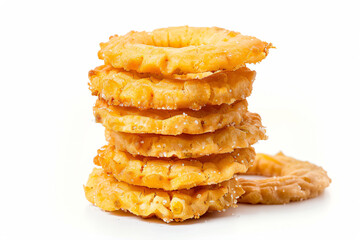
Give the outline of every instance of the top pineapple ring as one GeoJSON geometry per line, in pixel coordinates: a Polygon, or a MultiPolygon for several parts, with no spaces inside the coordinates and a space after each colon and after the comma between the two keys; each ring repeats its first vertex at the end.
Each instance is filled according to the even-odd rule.
{"type": "Polygon", "coordinates": [[[108,42],[100,44],[101,49],[98,53],[98,57],[104,60],[106,65],[111,65],[116,68],[122,68],[128,71],[133,70],[142,73],[154,73],[166,75],[211,72],[221,70],[235,70],[248,63],[255,63],[260,61],[266,57],[272,44],[264,42],[254,37],[242,35],[239,33],[216,27],[193,27],[183,26],[181,27],[174,27],[157,29],[152,32],[138,32],[132,31],[122,36],[111,36],[108,42]]]}

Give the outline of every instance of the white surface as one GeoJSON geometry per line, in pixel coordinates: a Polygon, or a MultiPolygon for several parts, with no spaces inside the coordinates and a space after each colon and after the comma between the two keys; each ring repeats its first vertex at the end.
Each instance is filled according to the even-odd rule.
{"type": "Polygon", "coordinates": [[[290,239],[338,237],[356,239],[359,235],[358,227],[359,203],[358,177],[359,161],[359,74],[360,54],[359,17],[357,1],[299,1],[261,1],[181,1],[173,2],[144,1],[83,2],[67,1],[52,2],[24,1],[16,3],[2,1],[0,5],[1,35],[1,125],[1,221],[0,239],[65,239],[161,239],[198,238],[203,239],[290,239]],[[97,59],[98,44],[113,34],[124,34],[131,30],[150,30],[160,27],[186,25],[194,26],[218,26],[255,36],[263,40],[272,42],[278,49],[272,49],[267,59],[260,64],[250,67],[258,72],[253,93],[249,100],[250,110],[260,113],[268,130],[269,140],[255,145],[258,152],[276,153],[279,149],[289,155],[321,165],[327,170],[333,182],[323,195],[316,199],[282,206],[257,206],[241,205],[236,209],[220,214],[209,214],[197,221],[187,221],[182,224],[165,224],[157,220],[143,220],[128,214],[110,214],[93,207],[86,201],[82,188],[93,166],[92,159],[98,149],[104,143],[103,128],[93,122],[92,107],[95,99],[87,88],[87,72],[102,63],[97,59]]]}

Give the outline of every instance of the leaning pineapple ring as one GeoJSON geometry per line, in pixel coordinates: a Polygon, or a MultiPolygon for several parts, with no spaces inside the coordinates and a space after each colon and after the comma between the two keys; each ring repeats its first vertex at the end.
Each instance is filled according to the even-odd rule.
{"type": "Polygon", "coordinates": [[[132,31],[123,36],[112,36],[108,42],[100,44],[101,49],[98,54],[99,58],[105,60],[105,64],[111,65],[116,68],[122,68],[128,71],[132,70],[141,73],[154,73],[166,75],[208,72],[222,70],[235,70],[248,63],[255,63],[260,61],[267,56],[269,48],[272,47],[271,43],[264,42],[254,37],[246,36],[239,33],[216,27],[193,27],[184,26],[168,28],[157,29],[152,32],[138,32],[132,31]]]}
{"type": "Polygon", "coordinates": [[[281,204],[288,203],[292,201],[300,201],[318,196],[331,182],[331,180],[324,169],[309,162],[299,160],[286,156],[281,152],[273,156],[262,154],[257,154],[253,166],[249,168],[246,174],[264,175],[271,178],[255,180],[238,178],[237,181],[245,190],[245,194],[238,200],[239,202],[257,204],[281,204]]]}

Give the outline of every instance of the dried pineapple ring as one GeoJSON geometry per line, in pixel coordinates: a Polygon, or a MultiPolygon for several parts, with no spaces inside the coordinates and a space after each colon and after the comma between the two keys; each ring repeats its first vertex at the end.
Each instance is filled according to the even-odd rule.
{"type": "Polygon", "coordinates": [[[182,221],[192,218],[198,218],[208,211],[219,211],[224,210],[230,207],[236,207],[237,198],[244,193],[243,189],[238,185],[234,179],[229,180],[219,184],[193,188],[188,190],[166,191],[131,185],[124,182],[117,181],[112,175],[108,175],[101,169],[94,169],[90,175],[87,183],[84,187],[86,197],[89,201],[105,211],[115,211],[121,209],[142,217],[150,217],[155,216],[167,222],[176,221],[182,221]]]}
{"type": "Polygon", "coordinates": [[[262,41],[254,37],[244,36],[239,33],[216,27],[193,27],[184,26],[180,27],[174,27],[157,29],[152,32],[138,32],[132,31],[123,36],[111,36],[108,42],[100,44],[101,49],[98,54],[99,59],[104,59],[105,64],[111,65],[116,68],[122,68],[128,71],[132,70],[142,73],[159,73],[165,75],[193,73],[198,73],[221,70],[235,70],[248,63],[255,63],[264,59],[272,45],[262,41]]]}
{"type": "Polygon", "coordinates": [[[174,158],[151,158],[139,156],[135,157],[128,153],[116,150],[114,146],[108,145],[98,150],[98,154],[94,159],[95,164],[102,167],[106,172],[113,175],[118,181],[122,181],[134,185],[163,189],[169,191],[169,190],[188,189],[197,186],[216,184],[231,179],[237,173],[245,173],[255,157],[255,152],[253,148],[248,148],[238,149],[231,153],[211,155],[200,158],[183,160],[174,158]]]}
{"type": "Polygon", "coordinates": [[[219,105],[224,103],[231,104],[238,100],[243,100],[251,94],[252,88],[252,84],[255,78],[256,72],[244,67],[232,72],[219,72],[201,79],[187,81],[156,77],[148,74],[141,74],[134,72],[128,72],[103,65],[96,68],[89,72],[89,86],[92,94],[102,98],[112,105],[117,105],[129,107],[134,107],[142,109],[166,109],[170,110],[174,109],[187,108],[197,110],[206,105],[219,105]]]}
{"type": "Polygon", "coordinates": [[[102,123],[106,128],[113,131],[131,133],[149,133],[167,135],[178,135],[183,133],[190,134],[201,134],[214,131],[229,125],[236,125],[241,123],[243,116],[247,111],[247,101],[245,100],[237,102],[231,105],[223,104],[219,106],[207,106],[198,111],[186,109],[169,111],[149,109],[150,110],[141,110],[134,108],[124,107],[109,105],[104,100],[98,99],[94,107],[94,113],[96,121],[102,123]]]}
{"type": "Polygon", "coordinates": [[[330,184],[331,180],[328,176],[325,170],[320,167],[308,162],[302,161],[286,156],[280,152],[273,156],[262,154],[257,154],[256,159],[253,166],[249,168],[247,174],[269,176],[267,177],[273,176],[273,178],[253,180],[238,178],[237,181],[244,189],[245,193],[242,197],[238,199],[239,202],[257,204],[257,203],[266,204],[279,204],[288,203],[291,201],[299,201],[318,196],[330,184]]]}
{"type": "Polygon", "coordinates": [[[211,133],[206,133],[198,135],[193,135],[183,134],[174,136],[151,134],[137,134],[117,132],[106,130],[106,139],[119,150],[128,152],[133,155],[139,155],[153,157],[175,157],[183,159],[184,158],[195,158],[207,155],[232,152],[235,148],[246,148],[257,142],[257,141],[266,139],[265,130],[261,124],[261,119],[258,114],[246,112],[243,122],[239,125],[226,127],[211,133]]]}

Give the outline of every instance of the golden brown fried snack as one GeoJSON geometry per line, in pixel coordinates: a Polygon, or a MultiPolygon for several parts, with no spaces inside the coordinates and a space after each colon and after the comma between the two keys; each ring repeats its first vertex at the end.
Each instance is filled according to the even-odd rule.
{"type": "Polygon", "coordinates": [[[144,187],[131,185],[126,183],[117,181],[113,176],[107,174],[101,169],[94,169],[90,175],[87,183],[84,187],[86,198],[92,203],[104,210],[108,211],[125,210],[142,217],[148,217],[155,216],[167,222],[176,221],[182,221],[192,218],[198,218],[208,211],[219,211],[224,210],[230,207],[236,207],[237,198],[244,193],[243,189],[233,180],[226,181],[220,184],[206,186],[193,188],[189,190],[167,191],[152,189],[144,187]]]}
{"type": "Polygon", "coordinates": [[[92,94],[102,98],[112,105],[117,105],[129,107],[134,107],[142,109],[166,109],[171,110],[175,109],[188,108],[197,110],[206,105],[219,105],[224,103],[231,104],[239,100],[243,100],[251,94],[253,81],[255,77],[256,73],[244,67],[232,72],[219,72],[199,80],[190,80],[186,81],[155,77],[148,74],[141,74],[134,72],[129,72],[104,65],[96,68],[89,72],[90,88],[92,94]]]}
{"type": "Polygon", "coordinates": [[[192,73],[198,73],[221,70],[235,70],[243,66],[247,63],[255,63],[260,61],[266,57],[269,49],[273,46],[254,37],[244,36],[239,33],[216,27],[193,27],[183,26],[181,27],[174,27],[157,29],[152,32],[138,32],[132,31],[123,36],[112,36],[108,42],[100,44],[101,49],[98,54],[98,57],[105,60],[105,64],[111,65],[116,68],[122,68],[128,71],[132,70],[143,73],[159,73],[165,75],[192,73]]]}
{"type": "Polygon", "coordinates": [[[302,161],[286,156],[280,152],[273,156],[262,154],[257,154],[256,159],[253,166],[249,168],[247,174],[268,176],[273,178],[254,180],[244,179],[236,177],[238,182],[244,189],[245,193],[242,197],[238,199],[239,202],[257,204],[279,204],[288,203],[291,201],[297,201],[315,197],[319,195],[330,184],[331,180],[328,176],[325,170],[311,163],[302,161]]]}
{"type": "Polygon", "coordinates": [[[135,157],[128,153],[116,150],[114,146],[108,145],[98,150],[98,154],[94,159],[95,164],[102,167],[106,172],[113,175],[118,181],[122,181],[134,185],[163,189],[169,191],[169,190],[188,189],[197,186],[216,184],[232,178],[237,173],[242,173],[246,172],[249,166],[255,157],[255,152],[253,148],[236,149],[233,153],[219,154],[193,159],[187,159],[185,160],[173,158],[151,158],[139,156],[135,157]]]}
{"type": "Polygon", "coordinates": [[[235,148],[246,148],[257,142],[257,141],[266,139],[265,130],[261,124],[261,117],[257,114],[247,112],[244,116],[244,120],[240,125],[223,128],[211,133],[207,133],[199,135],[192,135],[184,134],[173,136],[150,134],[135,134],[110,131],[106,130],[106,138],[110,144],[115,145],[118,150],[128,152],[134,155],[139,155],[153,157],[172,157],[174,156],[178,158],[195,158],[207,155],[232,152],[235,148]]]}
{"type": "Polygon", "coordinates": [[[247,112],[247,101],[245,100],[237,102],[231,105],[223,104],[219,106],[207,106],[198,111],[190,110],[189,109],[165,111],[166,110],[156,110],[152,109],[146,110],[140,110],[136,108],[123,107],[108,105],[105,100],[98,99],[94,107],[94,113],[96,121],[102,123],[105,128],[114,131],[132,133],[148,133],[168,135],[178,135],[183,133],[190,134],[200,134],[217,130],[226,126],[240,124],[242,120],[242,116],[247,112]]]}

